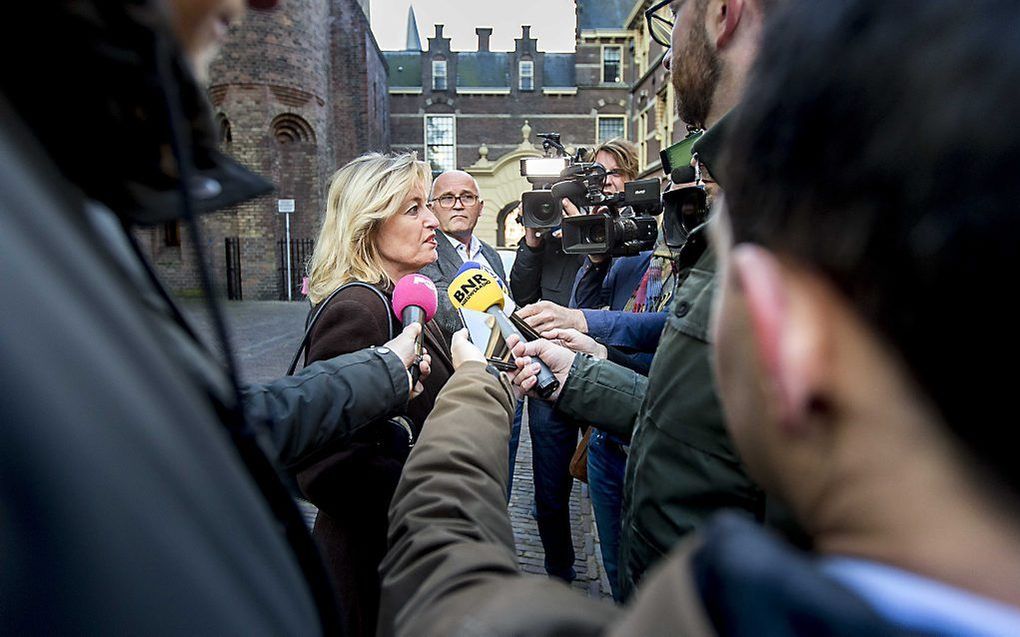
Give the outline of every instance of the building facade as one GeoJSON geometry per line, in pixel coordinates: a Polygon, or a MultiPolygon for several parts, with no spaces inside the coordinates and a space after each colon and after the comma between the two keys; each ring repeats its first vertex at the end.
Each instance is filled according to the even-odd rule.
{"type": "MultiPolygon", "coordinates": [[[[232,298],[257,299],[287,299],[286,276],[285,215],[278,213],[278,200],[293,200],[294,211],[290,216],[292,298],[300,298],[301,273],[321,217],[329,176],[342,164],[367,151],[388,151],[390,147],[386,63],[370,29],[367,0],[289,0],[272,11],[249,12],[242,27],[234,30],[211,68],[209,94],[214,109],[223,150],[278,185],[275,193],[200,219],[214,283],[232,298]]],[[[140,242],[173,292],[185,295],[201,290],[190,237],[174,224],[139,232],[140,242]]]]}
{"type": "MultiPolygon", "coordinates": [[[[576,0],[575,52],[546,53],[525,25],[512,51],[490,51],[491,27],[478,28],[476,50],[455,52],[438,24],[423,51],[413,13],[409,11],[406,50],[380,52],[368,22],[369,0],[289,0],[270,12],[251,12],[242,28],[234,30],[212,68],[209,91],[224,150],[277,185],[276,193],[200,219],[214,283],[228,298],[286,299],[286,217],[278,212],[278,200],[294,200],[290,217],[292,298],[300,298],[300,282],[321,217],[329,177],[338,167],[366,151],[415,151],[438,171],[459,167],[478,178],[486,205],[476,233],[492,245],[513,247],[524,230],[515,222],[520,195],[531,187],[519,174],[519,159],[541,155],[540,132],[558,132],[570,151],[615,137],[625,137],[639,144],[643,175],[659,174],[659,150],[684,137],[687,129],[678,119],[668,73],[660,66],[664,50],[649,37],[643,14],[650,0],[576,0]]],[[[175,223],[138,232],[141,245],[174,292],[185,296],[201,290],[190,237],[175,223]]]]}
{"type": "Polygon", "coordinates": [[[525,25],[512,51],[490,51],[491,27],[477,27],[477,48],[472,51],[453,51],[441,25],[435,25],[427,50],[420,50],[410,32],[406,50],[384,52],[388,65],[392,146],[395,151],[414,151],[432,164],[434,172],[456,168],[467,170],[478,179],[486,205],[476,233],[484,240],[498,246],[514,245],[523,231],[514,222],[521,193],[531,187],[519,174],[519,159],[541,155],[540,132],[558,132],[567,149],[590,148],[602,140],[630,136],[630,78],[634,77],[633,33],[625,23],[634,0],[576,0],[575,53],[545,53],[525,25]]]}

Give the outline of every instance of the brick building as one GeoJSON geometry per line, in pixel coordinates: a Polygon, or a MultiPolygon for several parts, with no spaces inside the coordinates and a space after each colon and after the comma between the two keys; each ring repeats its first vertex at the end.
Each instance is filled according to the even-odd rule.
{"type": "MultiPolygon", "coordinates": [[[[277,212],[277,199],[293,199],[295,211],[291,216],[291,235],[296,244],[315,238],[329,176],[339,166],[364,152],[390,150],[386,64],[369,26],[368,0],[289,0],[271,12],[249,12],[242,28],[234,30],[211,69],[209,91],[224,150],[278,185],[275,193],[201,219],[215,284],[247,299],[286,299],[283,267],[284,216],[277,212]]],[[[188,235],[173,225],[140,232],[140,241],[173,291],[185,295],[198,291],[200,286],[188,235]]],[[[292,284],[299,289],[304,256],[294,250],[292,284]]]]}
{"type": "MultiPolygon", "coordinates": [[[[439,24],[423,51],[413,13],[409,11],[406,50],[381,52],[369,27],[369,0],[289,0],[270,12],[250,12],[243,27],[233,32],[211,71],[210,94],[224,150],[278,185],[276,193],[201,219],[215,286],[233,298],[258,299],[287,298],[283,262],[284,217],[277,212],[277,199],[294,199],[290,233],[296,244],[292,260],[292,285],[297,291],[309,245],[316,235],[329,176],[338,167],[365,151],[414,150],[438,169],[464,168],[477,177],[487,204],[477,233],[492,245],[514,245],[523,231],[514,221],[516,202],[530,186],[519,174],[519,159],[541,154],[535,133],[557,131],[568,148],[591,147],[598,141],[622,135],[640,144],[642,172],[656,174],[659,149],[683,137],[686,129],[678,119],[668,74],[660,67],[663,51],[648,35],[643,13],[651,0],[576,0],[575,53],[544,52],[525,26],[511,51],[490,51],[491,27],[476,28],[478,43],[475,51],[453,51],[439,24]]],[[[139,232],[140,241],[173,291],[187,296],[201,290],[188,235],[175,224],[139,232]]]]}
{"type": "Polygon", "coordinates": [[[541,132],[559,132],[567,148],[591,147],[598,141],[628,134],[630,87],[627,77],[633,77],[633,32],[624,24],[634,0],[576,0],[576,48],[574,53],[545,53],[525,25],[513,51],[490,51],[491,27],[477,27],[477,49],[472,51],[453,51],[441,25],[435,25],[427,50],[421,50],[410,30],[407,50],[383,52],[389,65],[390,118],[393,150],[413,150],[432,163],[435,172],[453,168],[465,169],[478,179],[486,205],[476,233],[494,245],[513,245],[523,231],[513,222],[515,205],[529,185],[519,174],[519,159],[540,155],[541,146],[533,134],[541,132]]]}

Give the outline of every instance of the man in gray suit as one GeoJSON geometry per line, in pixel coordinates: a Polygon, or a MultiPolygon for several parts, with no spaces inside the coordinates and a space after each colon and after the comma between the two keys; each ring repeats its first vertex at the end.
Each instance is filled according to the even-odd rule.
{"type": "Polygon", "coordinates": [[[442,237],[438,239],[438,258],[434,263],[422,269],[421,273],[430,278],[436,285],[439,296],[439,306],[434,319],[448,338],[463,325],[447,294],[447,289],[464,262],[475,261],[505,284],[506,276],[499,254],[490,246],[476,237],[474,231],[483,207],[476,180],[465,171],[453,170],[442,173],[434,180],[428,204],[441,223],[442,237]]]}

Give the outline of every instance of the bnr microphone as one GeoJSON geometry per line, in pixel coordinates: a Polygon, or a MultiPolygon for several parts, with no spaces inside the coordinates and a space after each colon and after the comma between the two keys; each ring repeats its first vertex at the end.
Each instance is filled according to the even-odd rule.
{"type": "MultiPolygon", "coordinates": [[[[508,310],[507,305],[509,305],[509,311],[512,315],[516,310],[516,305],[513,301],[510,290],[502,280],[497,277],[494,277],[500,288],[504,294],[504,313],[508,310]]],[[[480,269],[492,274],[491,270],[483,267],[479,262],[469,260],[463,263],[456,274],[459,275],[469,270],[476,269],[480,269]]]]}
{"type": "Polygon", "coordinates": [[[419,364],[422,354],[422,346],[425,328],[425,324],[432,319],[436,312],[438,304],[437,290],[433,282],[426,276],[419,274],[411,274],[403,277],[396,283],[392,296],[392,307],[396,316],[400,318],[405,328],[412,323],[419,323],[422,328],[417,337],[415,344],[415,360],[410,369],[412,385],[416,384],[420,376],[419,364]]]}
{"type": "MultiPolygon", "coordinates": [[[[526,340],[520,332],[512,323],[503,311],[504,295],[497,282],[490,274],[483,269],[468,268],[460,274],[451,282],[448,292],[452,304],[457,308],[463,308],[488,313],[494,318],[504,339],[516,334],[522,341],[526,340]]],[[[552,394],[559,387],[559,382],[545,363],[541,359],[535,358],[540,367],[536,387],[537,392],[543,399],[552,394]]]]}

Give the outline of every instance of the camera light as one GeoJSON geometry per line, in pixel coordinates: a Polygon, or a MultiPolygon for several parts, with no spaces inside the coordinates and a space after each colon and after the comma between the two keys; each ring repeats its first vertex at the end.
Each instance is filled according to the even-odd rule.
{"type": "Polygon", "coordinates": [[[521,159],[521,175],[525,177],[559,177],[568,165],[568,159],[562,158],[543,158],[521,159]]]}

